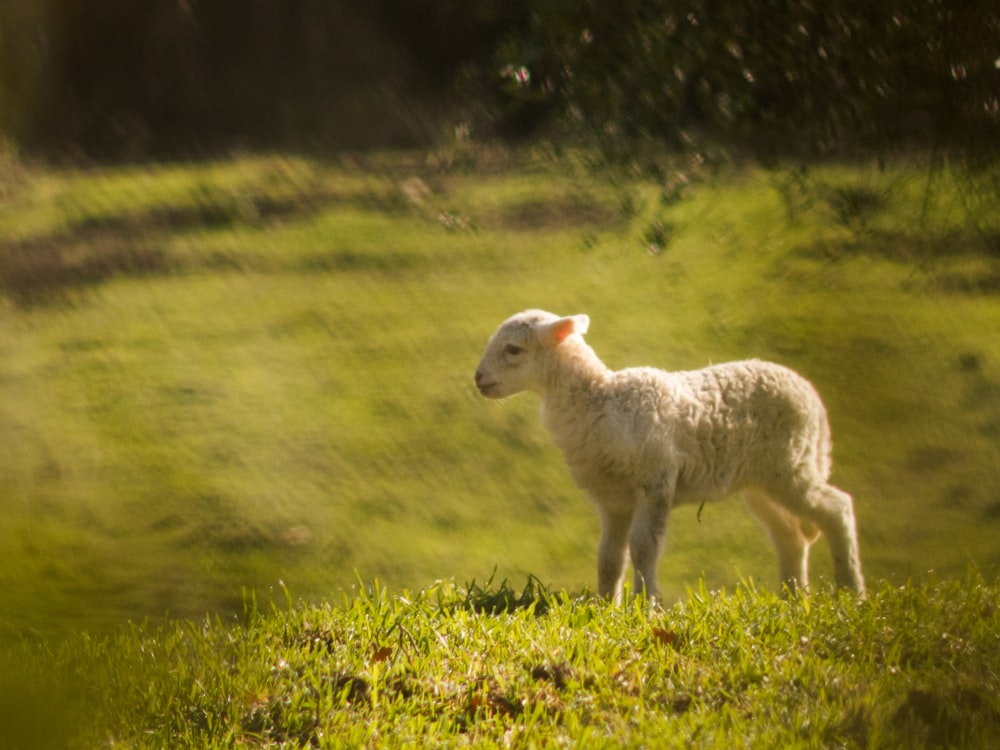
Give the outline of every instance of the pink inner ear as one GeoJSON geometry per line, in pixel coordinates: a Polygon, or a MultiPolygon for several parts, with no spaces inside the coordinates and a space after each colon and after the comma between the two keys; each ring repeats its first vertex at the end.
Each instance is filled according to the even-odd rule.
{"type": "Polygon", "coordinates": [[[566,339],[570,335],[574,332],[574,321],[570,318],[558,322],[553,332],[553,338],[556,343],[560,343],[566,339]]]}

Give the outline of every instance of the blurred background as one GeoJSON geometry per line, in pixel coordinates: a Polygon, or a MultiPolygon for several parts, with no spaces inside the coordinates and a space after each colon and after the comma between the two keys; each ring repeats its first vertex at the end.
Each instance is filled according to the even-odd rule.
{"type": "MultiPolygon", "coordinates": [[[[101,632],[144,617],[241,617],[249,600],[339,599],[362,580],[418,589],[436,580],[538,579],[574,591],[594,584],[597,518],[540,426],[533,396],[487,404],[471,385],[484,342],[503,318],[526,306],[591,314],[594,347],[614,367],[645,364],[680,369],[751,355],[783,361],[817,382],[832,415],[837,483],[856,495],[866,571],[874,583],[975,567],[994,575],[1000,560],[1000,171],[1000,12],[992,1],[767,2],[383,0],[0,0],[0,637],[52,637],[78,628],[101,632]]],[[[704,579],[711,588],[774,578],[774,557],[756,523],[735,503],[677,515],[661,576],[669,597],[704,579]]],[[[830,571],[819,544],[812,559],[818,580],[830,571]]]]}
{"type": "Polygon", "coordinates": [[[478,0],[151,0],[140,5],[123,0],[5,0],[0,6],[0,125],[10,141],[31,153],[102,158],[188,156],[241,148],[341,149],[430,145],[458,124],[482,136],[528,137],[558,126],[563,134],[583,131],[623,149],[646,137],[676,147],[708,134],[727,145],[762,154],[845,154],[850,148],[891,151],[905,146],[978,149],[994,144],[998,113],[997,10],[989,1],[877,0],[861,8],[847,1],[770,0],[752,5],[710,0],[555,3],[544,0],[515,0],[500,4],[478,0]]]}

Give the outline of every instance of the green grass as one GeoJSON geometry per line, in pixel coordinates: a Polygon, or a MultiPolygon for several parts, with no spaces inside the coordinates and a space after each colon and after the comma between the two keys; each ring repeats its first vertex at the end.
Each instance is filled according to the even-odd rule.
{"type": "Polygon", "coordinates": [[[292,604],[263,613],[250,608],[245,626],[209,621],[129,628],[101,640],[80,634],[57,646],[8,649],[0,678],[0,741],[6,748],[439,747],[635,747],[800,748],[995,747],[1000,735],[1000,588],[973,573],[953,579],[901,586],[877,585],[866,602],[825,592],[786,602],[745,582],[728,593],[697,588],[666,610],[651,610],[638,601],[618,607],[545,589],[532,578],[522,591],[491,583],[462,587],[443,581],[414,593],[391,594],[379,585],[361,586],[340,603],[315,606],[292,604]]]}
{"type": "MultiPolygon", "coordinates": [[[[536,400],[528,394],[496,405],[477,396],[471,376],[486,339],[502,319],[525,306],[591,315],[591,343],[612,367],[647,364],[680,369],[752,355],[797,367],[818,385],[829,407],[835,438],[835,482],[855,495],[865,571],[873,585],[897,585],[925,575],[961,576],[971,562],[991,581],[1000,563],[1000,309],[996,214],[988,208],[989,176],[925,171],[918,166],[814,168],[811,172],[676,168],[665,185],[528,155],[489,154],[451,171],[411,154],[332,163],[278,156],[207,163],[62,171],[19,166],[0,197],[0,609],[0,639],[101,634],[146,617],[242,617],[244,590],[266,603],[287,590],[311,603],[335,600],[360,578],[419,591],[438,579],[535,576],[555,589],[577,590],[594,582],[598,521],[539,424],[536,400]]],[[[700,581],[711,591],[748,577],[770,587],[776,566],[766,538],[737,502],[676,514],[660,576],[669,602],[700,581]]],[[[822,543],[811,560],[817,581],[830,575],[822,543]]]]}

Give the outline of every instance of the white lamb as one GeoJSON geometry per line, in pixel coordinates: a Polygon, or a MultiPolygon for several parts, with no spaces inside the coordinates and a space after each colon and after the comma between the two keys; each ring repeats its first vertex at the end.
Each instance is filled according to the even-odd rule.
{"type": "Polygon", "coordinates": [[[669,513],[674,506],[721,499],[739,490],[768,531],[777,552],[780,580],[790,592],[807,586],[808,548],[824,532],[832,551],[836,584],[865,594],[851,496],[830,484],[831,440],[826,411],[816,391],[807,380],[785,367],[757,360],[739,361],[687,372],[668,372],[648,367],[610,371],[583,338],[590,324],[587,315],[565,317],[530,309],[506,320],[491,337],[475,374],[476,386],[485,397],[500,399],[529,389],[541,395],[542,420],[563,453],[576,483],[596,500],[602,522],[598,559],[598,593],[619,601],[627,551],[631,553],[636,591],[658,598],[656,567],[663,545],[669,513]]]}

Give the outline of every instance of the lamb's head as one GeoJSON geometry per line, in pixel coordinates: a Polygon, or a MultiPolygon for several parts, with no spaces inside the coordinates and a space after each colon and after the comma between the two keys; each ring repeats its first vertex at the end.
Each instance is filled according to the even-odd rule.
{"type": "Polygon", "coordinates": [[[490,398],[503,398],[527,390],[539,391],[543,387],[546,360],[554,350],[573,336],[581,336],[588,330],[589,318],[585,315],[562,317],[541,310],[528,310],[515,315],[504,322],[490,339],[475,374],[476,385],[483,395],[490,398]]]}

